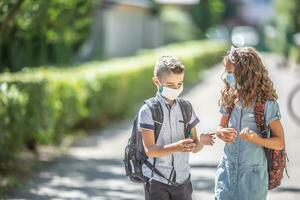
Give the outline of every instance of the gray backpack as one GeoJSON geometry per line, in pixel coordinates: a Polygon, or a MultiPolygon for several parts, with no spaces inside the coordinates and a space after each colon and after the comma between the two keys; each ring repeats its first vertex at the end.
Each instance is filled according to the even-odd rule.
{"type": "MultiPolygon", "coordinates": [[[[176,185],[174,186],[180,185],[175,182],[168,179],[160,172],[155,168],[156,159],[154,157],[153,164],[148,161],[148,157],[145,153],[143,144],[142,139],[142,135],[138,128],[138,118],[136,115],[133,125],[132,133],[130,139],[129,137],[128,143],[125,149],[124,163],[125,167],[126,176],[128,176],[130,180],[136,183],[143,183],[147,182],[149,178],[148,178],[143,175],[142,169],[143,163],[152,170],[152,174],[154,173],[158,175],[168,181],[172,185],[176,185]]],[[[154,123],[154,128],[155,142],[157,141],[162,125],[164,116],[163,115],[163,111],[160,102],[155,98],[151,98],[143,102],[151,109],[152,116],[154,123]]],[[[178,103],[179,103],[183,118],[185,139],[189,137],[188,133],[191,130],[188,124],[190,122],[192,115],[192,106],[190,102],[186,100],[182,99],[177,99],[178,103]]]]}

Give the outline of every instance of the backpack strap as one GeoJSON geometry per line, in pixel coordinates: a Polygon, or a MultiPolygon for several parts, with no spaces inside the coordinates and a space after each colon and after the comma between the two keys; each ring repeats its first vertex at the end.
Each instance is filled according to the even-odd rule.
{"type": "Polygon", "coordinates": [[[265,103],[264,101],[262,102],[257,102],[255,103],[254,112],[255,120],[257,127],[259,131],[265,139],[271,137],[268,133],[265,121],[265,103]]]}
{"type": "Polygon", "coordinates": [[[163,110],[161,105],[157,99],[154,97],[144,101],[145,104],[150,108],[152,115],[152,116],[154,123],[154,127],[155,143],[156,143],[161,130],[164,116],[163,114],[163,110]]]}
{"type": "Polygon", "coordinates": [[[190,136],[188,135],[190,130],[191,130],[191,126],[190,128],[189,123],[191,119],[192,115],[192,111],[193,111],[191,103],[187,100],[183,99],[177,99],[178,102],[182,113],[184,124],[184,132],[185,138],[187,138],[190,136]]]}
{"type": "MultiPolygon", "coordinates": [[[[144,164],[151,170],[152,170],[153,173],[155,173],[170,183],[172,186],[176,186],[176,187],[180,185],[180,184],[165,177],[155,166],[156,165],[152,165],[149,161],[145,160],[144,164]]],[[[153,175],[152,176],[153,178],[153,175]]]]}
{"type": "MultiPolygon", "coordinates": [[[[164,116],[162,107],[159,101],[154,97],[149,99],[144,101],[144,102],[150,109],[152,114],[152,118],[154,122],[154,129],[155,143],[156,143],[161,130],[164,116]]],[[[162,177],[166,179],[156,168],[155,166],[156,164],[156,158],[153,158],[153,165],[152,165],[146,161],[145,163],[152,172],[151,176],[153,179],[154,173],[155,173],[162,177]]],[[[167,180],[169,181],[168,178],[167,180]]]]}

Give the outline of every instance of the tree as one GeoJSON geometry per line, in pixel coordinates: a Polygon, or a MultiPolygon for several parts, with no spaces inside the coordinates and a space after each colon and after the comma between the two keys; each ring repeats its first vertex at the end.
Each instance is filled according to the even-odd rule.
{"type": "Polygon", "coordinates": [[[93,0],[53,0],[49,1],[41,0],[2,0],[0,4],[0,71],[7,69],[10,71],[16,71],[25,66],[35,66],[56,63],[66,63],[71,61],[72,57],[89,32],[91,21],[91,13],[94,2],[93,0]]]}
{"type": "Polygon", "coordinates": [[[300,32],[300,1],[298,0],[294,0],[284,1],[278,0],[275,2],[276,10],[275,23],[279,34],[278,35],[278,40],[277,50],[280,52],[287,54],[291,45],[293,45],[292,37],[294,33],[300,32]]]}
{"type": "Polygon", "coordinates": [[[199,28],[203,34],[204,35],[210,27],[214,26],[220,23],[225,12],[225,5],[222,0],[200,0],[200,1],[196,6],[192,7],[191,13],[194,20],[199,28]]]}

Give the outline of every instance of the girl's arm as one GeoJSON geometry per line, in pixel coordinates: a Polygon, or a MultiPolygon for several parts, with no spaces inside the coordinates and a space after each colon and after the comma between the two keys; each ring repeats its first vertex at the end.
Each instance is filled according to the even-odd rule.
{"type": "Polygon", "coordinates": [[[247,128],[243,129],[240,134],[242,139],[243,139],[257,145],[265,147],[271,149],[280,150],[284,149],[285,145],[284,135],[284,131],[281,123],[280,120],[273,120],[275,121],[271,122],[269,126],[272,131],[272,137],[270,138],[262,138],[257,135],[258,134],[252,131],[247,128]]]}
{"type": "Polygon", "coordinates": [[[228,117],[226,115],[222,114],[220,119],[219,126],[217,128],[216,133],[217,137],[224,141],[224,142],[228,143],[232,143],[236,137],[237,133],[235,129],[231,128],[227,128],[228,121],[228,117]]]}

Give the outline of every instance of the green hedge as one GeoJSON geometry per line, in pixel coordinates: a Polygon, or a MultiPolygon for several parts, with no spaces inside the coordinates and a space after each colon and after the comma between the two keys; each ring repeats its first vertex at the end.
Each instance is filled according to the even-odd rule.
{"type": "Polygon", "coordinates": [[[137,106],[141,105],[143,99],[153,96],[156,90],[152,82],[153,68],[156,59],[161,55],[175,55],[179,57],[186,66],[185,84],[191,84],[196,82],[199,78],[199,72],[219,62],[227,46],[226,44],[215,41],[191,41],[189,42],[169,45],[158,49],[141,51],[132,57],[118,58],[100,62],[90,62],[77,66],[61,68],[49,67],[42,67],[35,69],[26,69],[21,72],[13,74],[6,73],[0,76],[0,150],[0,160],[8,158],[23,147],[24,143],[30,138],[34,138],[39,143],[55,143],[60,141],[64,134],[71,131],[75,127],[103,125],[112,120],[122,118],[137,112],[137,106]]]}

